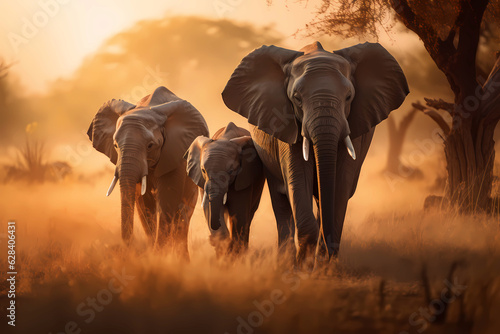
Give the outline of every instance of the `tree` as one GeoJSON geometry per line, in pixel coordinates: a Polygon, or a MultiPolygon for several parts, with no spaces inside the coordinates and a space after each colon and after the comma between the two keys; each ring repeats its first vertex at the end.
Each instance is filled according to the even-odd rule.
{"type": "Polygon", "coordinates": [[[204,113],[212,130],[227,125],[228,119],[235,120],[238,116],[225,108],[220,96],[227,79],[241,59],[257,45],[279,43],[283,38],[270,27],[255,27],[251,25],[222,20],[188,16],[166,16],[160,19],[142,21],[108,39],[96,53],[86,58],[78,70],[69,79],[61,79],[50,87],[49,93],[35,102],[44,115],[50,115],[51,127],[68,128],[73,132],[88,123],[101,104],[112,98],[119,98],[135,103],[162,84],[183,98],[187,99],[204,113]]]}
{"type": "MultiPolygon", "coordinates": [[[[443,109],[450,114],[452,120],[449,132],[444,134],[444,147],[447,164],[448,178],[447,196],[452,204],[458,205],[462,211],[469,212],[488,209],[491,201],[491,194],[495,153],[493,134],[500,117],[500,57],[496,61],[487,78],[484,71],[478,70],[478,47],[493,31],[497,31],[500,13],[500,0],[455,0],[445,1],[423,0],[323,0],[316,19],[307,26],[308,29],[327,34],[338,34],[348,38],[365,34],[377,36],[377,29],[381,26],[387,30],[392,28],[399,22],[418,35],[427,51],[437,66],[445,75],[456,99],[452,103],[442,101],[428,100],[427,105],[436,109],[443,109]]],[[[437,111],[431,116],[441,125],[447,123],[437,111]]]]}
{"type": "Polygon", "coordinates": [[[384,172],[387,175],[395,175],[401,177],[403,176],[415,179],[421,177],[422,173],[418,168],[404,165],[401,160],[401,156],[406,135],[407,132],[418,110],[414,106],[397,125],[392,113],[389,117],[388,122],[389,146],[386,166],[384,172]]]}
{"type": "Polygon", "coordinates": [[[7,63],[0,58],[0,133],[2,133],[2,137],[0,139],[0,143],[13,142],[14,139],[20,139],[20,133],[24,133],[24,129],[29,122],[30,116],[30,109],[25,100],[20,94],[21,90],[19,85],[12,76],[11,71],[12,63],[7,63]]]}

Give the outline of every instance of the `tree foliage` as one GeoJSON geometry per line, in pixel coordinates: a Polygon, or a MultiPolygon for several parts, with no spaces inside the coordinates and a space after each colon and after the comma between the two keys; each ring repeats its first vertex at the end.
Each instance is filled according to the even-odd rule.
{"type": "MultiPolygon", "coordinates": [[[[463,0],[451,0],[447,1],[427,0],[322,0],[317,10],[317,17],[306,27],[309,31],[346,37],[364,36],[377,37],[381,29],[391,30],[399,21],[419,36],[428,52],[440,70],[445,73],[452,89],[459,97],[475,89],[475,83],[477,78],[476,59],[477,50],[480,45],[494,49],[500,47],[498,36],[500,29],[500,0],[477,0],[473,1],[463,0]]],[[[493,65],[490,56],[489,69],[482,69],[479,80],[484,84],[484,76],[493,65]]]]}

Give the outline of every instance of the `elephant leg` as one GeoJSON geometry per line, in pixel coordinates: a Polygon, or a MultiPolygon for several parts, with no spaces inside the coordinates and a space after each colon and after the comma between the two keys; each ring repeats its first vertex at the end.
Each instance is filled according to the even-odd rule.
{"type": "Polygon", "coordinates": [[[371,131],[353,140],[353,146],[358,156],[356,161],[350,159],[346,150],[338,149],[339,155],[338,161],[342,161],[345,163],[337,164],[337,170],[336,195],[335,226],[333,238],[325,236],[326,246],[333,250],[333,255],[337,256],[339,252],[342,232],[349,199],[354,195],[359,177],[362,165],[365,159],[374,134],[374,127],[371,131]]]}
{"type": "Polygon", "coordinates": [[[314,163],[311,158],[309,161],[304,161],[302,151],[302,144],[297,144],[291,145],[281,144],[286,146],[287,150],[280,149],[281,152],[286,152],[280,157],[282,162],[281,166],[284,180],[286,185],[288,185],[287,192],[297,232],[299,248],[297,256],[300,265],[306,259],[310,262],[306,265],[311,267],[314,263],[314,258],[320,230],[315,216],[313,212],[312,202],[313,196],[314,168],[314,163]]]}
{"type": "Polygon", "coordinates": [[[268,174],[267,179],[273,209],[277,224],[278,236],[278,249],[280,257],[287,254],[295,254],[296,252],[294,240],[295,228],[292,210],[287,195],[280,191],[280,187],[283,188],[282,181],[277,179],[268,174]]]}
{"type": "Polygon", "coordinates": [[[191,218],[195,209],[198,197],[198,186],[194,184],[190,178],[185,173],[185,167],[183,171],[185,181],[183,191],[182,200],[179,204],[178,218],[177,216],[174,235],[177,241],[177,250],[179,254],[189,260],[188,240],[189,228],[191,218]]]}
{"type": "Polygon", "coordinates": [[[158,199],[161,212],[159,221],[157,243],[158,247],[163,247],[168,241],[175,250],[179,251],[183,256],[188,257],[187,239],[189,226],[189,222],[193,213],[197,198],[197,187],[187,176],[185,172],[185,163],[175,170],[160,177],[158,181],[158,199]]]}
{"type": "MultiPolygon", "coordinates": [[[[225,220],[227,223],[227,227],[230,231],[230,239],[227,245],[227,251],[230,253],[237,254],[247,249],[249,238],[250,223],[251,199],[252,191],[251,187],[243,190],[237,191],[231,186],[227,194],[228,198],[225,208],[225,220]]],[[[224,240],[219,240],[223,244],[224,240]]]]}
{"type": "Polygon", "coordinates": [[[242,227],[242,232],[239,234],[243,243],[244,248],[247,249],[248,247],[250,226],[255,214],[260,204],[263,188],[265,183],[265,179],[263,173],[260,178],[254,181],[253,185],[249,189],[248,193],[244,195],[247,200],[243,203],[247,203],[246,206],[245,223],[242,227]]]}
{"type": "Polygon", "coordinates": [[[262,177],[258,180],[255,180],[255,181],[252,187],[251,195],[249,199],[250,206],[249,217],[249,222],[251,222],[260,204],[262,192],[263,192],[263,188],[265,183],[265,178],[263,174],[262,173],[262,177]]]}
{"type": "Polygon", "coordinates": [[[237,254],[248,249],[250,229],[250,224],[249,213],[245,210],[232,214],[229,210],[229,223],[231,230],[231,240],[229,246],[229,251],[232,253],[237,254]]]}
{"type": "Polygon", "coordinates": [[[139,186],[137,187],[136,194],[136,205],[139,217],[142,224],[145,232],[151,245],[154,245],[156,239],[157,229],[157,206],[156,199],[148,183],[148,188],[145,194],[141,195],[139,186]]]}

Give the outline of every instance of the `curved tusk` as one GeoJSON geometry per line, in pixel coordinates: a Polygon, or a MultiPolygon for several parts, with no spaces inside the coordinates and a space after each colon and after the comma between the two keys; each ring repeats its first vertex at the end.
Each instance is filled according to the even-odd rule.
{"type": "Polygon", "coordinates": [[[305,137],[303,137],[303,157],[305,161],[308,161],[309,156],[310,146],[309,140],[305,137]]]}
{"type": "Polygon", "coordinates": [[[106,194],[106,196],[109,196],[112,192],[118,180],[117,176],[115,175],[106,194]]]}
{"type": "Polygon", "coordinates": [[[141,190],[141,195],[144,195],[146,191],[147,185],[147,175],[144,175],[142,179],[141,190]]]}
{"type": "Polygon", "coordinates": [[[225,193],[223,199],[223,205],[225,205],[227,200],[227,193],[225,193]]]}
{"type": "Polygon", "coordinates": [[[344,141],[345,144],[347,148],[348,152],[354,161],[355,159],[356,161],[356,154],[351,140],[349,136],[347,136],[344,141]]]}
{"type": "Polygon", "coordinates": [[[205,191],[203,197],[201,204],[201,207],[203,210],[205,205],[207,194],[205,191]]]}

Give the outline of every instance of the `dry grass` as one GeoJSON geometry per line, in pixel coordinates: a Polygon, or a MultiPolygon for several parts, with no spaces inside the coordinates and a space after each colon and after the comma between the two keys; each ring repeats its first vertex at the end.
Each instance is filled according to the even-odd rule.
{"type": "MultiPolygon", "coordinates": [[[[314,333],[318,332],[353,333],[445,333],[496,333],[500,327],[499,318],[494,316],[500,311],[500,229],[498,219],[485,216],[461,216],[457,214],[437,212],[423,213],[420,209],[423,199],[412,207],[394,209],[395,202],[389,207],[382,207],[370,192],[383,189],[383,180],[367,182],[365,178],[349,209],[340,258],[325,270],[318,270],[310,274],[276,266],[275,258],[276,233],[267,193],[252,228],[251,249],[248,255],[234,262],[217,261],[208,242],[208,233],[199,207],[195,213],[190,234],[191,263],[187,263],[170,255],[148,249],[143,232],[136,218],[134,247],[125,250],[120,242],[119,223],[119,196],[103,197],[110,179],[103,178],[91,183],[35,184],[27,191],[15,183],[1,186],[0,219],[4,227],[7,220],[15,219],[17,223],[18,311],[16,333],[64,333],[66,324],[72,321],[85,333],[239,333],[314,333]],[[458,286],[454,300],[447,304],[446,316],[443,322],[430,306],[441,300],[447,278],[458,286]],[[105,303],[89,323],[89,298],[101,298],[105,303]],[[118,272],[131,276],[124,284],[114,278],[118,272]],[[121,293],[110,293],[110,283],[117,288],[123,286],[121,293]],[[241,320],[256,326],[240,327],[241,320]],[[373,206],[365,206],[371,195],[373,206]],[[449,276],[453,262],[457,267],[449,276]]],[[[392,195],[402,202],[415,194],[413,187],[392,195]]],[[[2,310],[6,301],[7,282],[1,281],[2,310]]],[[[1,256],[0,268],[4,270],[7,261],[1,256]]]]}

